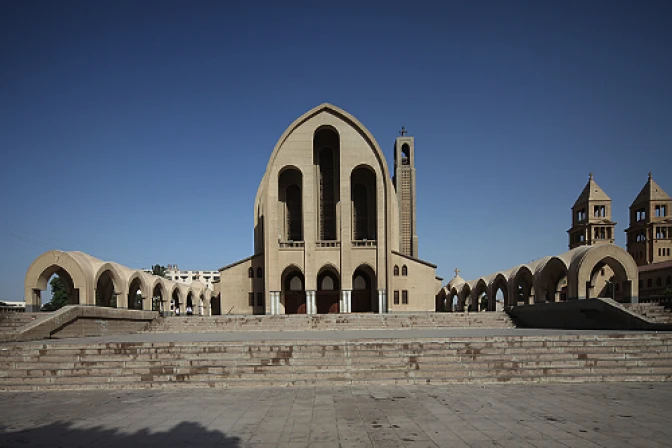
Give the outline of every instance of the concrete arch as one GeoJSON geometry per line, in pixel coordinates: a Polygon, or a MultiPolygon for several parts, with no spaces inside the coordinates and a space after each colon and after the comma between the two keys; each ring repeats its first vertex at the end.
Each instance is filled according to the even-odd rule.
{"type": "Polygon", "coordinates": [[[458,297],[458,311],[469,311],[471,304],[471,291],[472,289],[470,283],[464,283],[461,287],[458,297]]]}
{"type": "Polygon", "coordinates": [[[502,289],[503,299],[503,303],[504,307],[509,306],[509,299],[510,295],[509,290],[509,285],[508,278],[506,274],[502,272],[497,272],[491,279],[488,284],[488,296],[489,300],[488,311],[496,311],[496,295],[498,290],[502,289]]]}
{"type": "Polygon", "coordinates": [[[509,295],[509,306],[514,306],[522,302],[522,304],[530,304],[535,302],[534,275],[532,269],[526,265],[520,265],[513,269],[508,279],[509,295]]]}
{"type": "Polygon", "coordinates": [[[141,294],[142,299],[142,303],[140,305],[140,309],[146,309],[146,302],[151,298],[147,281],[147,279],[143,276],[141,271],[134,271],[128,279],[127,284],[127,289],[128,288],[125,292],[127,304],[124,306],[130,309],[134,308],[133,305],[133,301],[134,299],[132,295],[134,291],[130,290],[133,286],[135,281],[137,281],[139,285],[139,290],[141,294]]]}
{"type": "Polygon", "coordinates": [[[472,289],[471,294],[472,298],[472,302],[475,311],[482,311],[488,309],[488,303],[482,304],[479,299],[482,294],[485,294],[489,302],[490,298],[488,295],[488,282],[483,278],[479,278],[475,283],[472,289]]]}
{"type": "Polygon", "coordinates": [[[535,298],[536,302],[542,302],[547,301],[552,302],[562,300],[562,285],[560,284],[564,277],[568,279],[568,273],[569,267],[563,256],[553,256],[538,266],[535,275],[535,298]]]}
{"type": "Polygon", "coordinates": [[[588,283],[591,281],[591,273],[598,264],[603,263],[609,266],[614,272],[619,281],[623,283],[623,287],[626,297],[636,302],[638,298],[638,269],[635,261],[627,251],[613,244],[593,245],[587,250],[573,254],[568,276],[569,280],[569,297],[581,299],[590,298],[588,283]]]}
{"type": "Polygon", "coordinates": [[[41,295],[40,291],[47,289],[47,284],[52,275],[60,270],[65,271],[71,279],[73,284],[73,302],[84,304],[91,304],[92,296],[92,290],[91,279],[93,276],[89,266],[83,265],[77,258],[66,252],[56,250],[52,250],[44,253],[34,260],[29,267],[24,280],[24,295],[26,302],[27,311],[38,311],[41,307],[41,295]]]}

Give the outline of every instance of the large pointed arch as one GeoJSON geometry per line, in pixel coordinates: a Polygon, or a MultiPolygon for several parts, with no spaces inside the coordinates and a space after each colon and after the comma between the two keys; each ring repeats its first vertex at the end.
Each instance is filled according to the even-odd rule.
{"type": "Polygon", "coordinates": [[[31,263],[24,280],[24,294],[28,311],[38,311],[41,306],[41,291],[46,290],[48,282],[52,275],[62,272],[66,272],[72,282],[71,300],[73,304],[91,304],[92,288],[91,284],[93,275],[89,266],[83,265],[80,260],[66,252],[53,250],[42,254],[31,263]]]}

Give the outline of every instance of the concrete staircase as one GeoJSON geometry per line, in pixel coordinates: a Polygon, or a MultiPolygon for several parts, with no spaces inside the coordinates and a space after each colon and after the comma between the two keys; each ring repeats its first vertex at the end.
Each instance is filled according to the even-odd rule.
{"type": "Polygon", "coordinates": [[[635,304],[624,304],[624,307],[653,321],[653,322],[660,323],[672,324],[672,309],[666,307],[657,303],[639,303],[635,304]]]}
{"type": "Polygon", "coordinates": [[[49,313],[37,313],[15,312],[10,313],[4,313],[0,314],[0,333],[10,333],[23,326],[49,313]]]}
{"type": "Polygon", "coordinates": [[[428,339],[362,340],[235,342],[150,342],[89,344],[83,343],[0,345],[0,391],[26,391],[56,389],[106,389],[199,387],[218,388],[260,386],[376,384],[525,383],[597,382],[606,381],[668,381],[672,379],[672,334],[634,333],[614,335],[585,335],[503,336],[465,338],[428,339]]]}
{"type": "Polygon", "coordinates": [[[477,327],[484,328],[513,328],[514,324],[505,312],[484,312],[482,313],[434,313],[412,314],[337,314],[303,315],[251,316],[211,316],[207,317],[195,316],[168,317],[155,319],[146,332],[155,333],[182,333],[230,331],[281,331],[326,330],[385,329],[440,329],[477,327]]]}

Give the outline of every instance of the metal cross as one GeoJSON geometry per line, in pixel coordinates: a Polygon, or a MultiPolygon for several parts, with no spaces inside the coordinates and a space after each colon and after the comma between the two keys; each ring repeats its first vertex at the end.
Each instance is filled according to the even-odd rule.
{"type": "Polygon", "coordinates": [[[454,271],[455,272],[455,276],[456,278],[459,274],[460,271],[457,267],[454,271]]]}
{"type": "Polygon", "coordinates": [[[407,130],[402,126],[400,133],[401,136],[405,136],[407,134],[407,130]]]}

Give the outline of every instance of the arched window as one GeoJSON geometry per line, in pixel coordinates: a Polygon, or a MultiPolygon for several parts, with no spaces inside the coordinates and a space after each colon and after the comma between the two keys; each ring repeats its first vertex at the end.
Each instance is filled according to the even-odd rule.
{"type": "Polygon", "coordinates": [[[352,210],[352,236],[353,240],[376,240],[377,212],[376,207],[376,175],[374,170],[367,166],[361,166],[354,169],[351,174],[350,182],[352,210]]]}
{"type": "Polygon", "coordinates": [[[249,278],[253,278],[254,276],[254,270],[251,266],[248,270],[248,276],[249,278]]]}
{"type": "Polygon", "coordinates": [[[401,165],[410,165],[410,146],[406,143],[405,142],[402,146],[401,153],[402,161],[401,165]]]}
{"type": "Polygon", "coordinates": [[[281,237],[288,241],[303,241],[302,214],[302,173],[297,169],[293,167],[286,167],[281,172],[278,179],[278,199],[281,204],[280,211],[281,215],[278,220],[278,232],[281,237]]]}
{"type": "Polygon", "coordinates": [[[403,265],[402,268],[402,276],[407,276],[408,274],[408,270],[406,265],[403,265]]]}
{"type": "Polygon", "coordinates": [[[394,275],[395,276],[399,276],[399,266],[397,265],[395,265],[393,269],[394,275]]]}
{"type": "Polygon", "coordinates": [[[302,205],[301,190],[299,186],[295,185],[290,185],[286,190],[286,217],[287,239],[294,241],[303,241],[302,232],[302,205]]]}
{"type": "Polygon", "coordinates": [[[353,188],[352,194],[353,198],[353,210],[354,232],[354,240],[362,240],[367,238],[368,222],[368,210],[367,189],[365,185],[361,184],[357,184],[353,188]]]}
{"type": "Polygon", "coordinates": [[[257,270],[257,278],[262,278],[263,276],[263,271],[261,267],[258,267],[257,270]]]}
{"type": "Polygon", "coordinates": [[[339,151],[339,135],[331,128],[322,128],[315,133],[313,141],[314,163],[318,168],[318,219],[319,239],[326,241],[337,239],[337,223],[336,210],[339,199],[339,164],[340,160],[339,151]]]}

